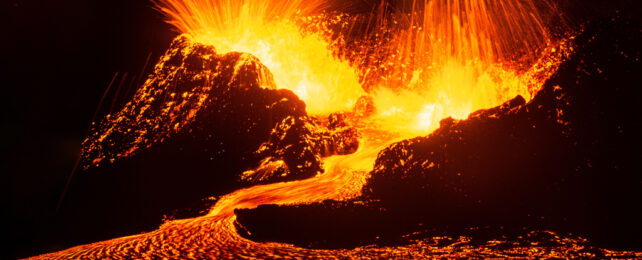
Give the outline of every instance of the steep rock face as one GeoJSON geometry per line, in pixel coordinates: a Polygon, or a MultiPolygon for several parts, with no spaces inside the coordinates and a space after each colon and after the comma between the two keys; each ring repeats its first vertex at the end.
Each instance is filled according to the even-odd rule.
{"type": "Polygon", "coordinates": [[[258,59],[249,54],[240,53],[216,54],[214,47],[193,42],[188,36],[179,36],[155,68],[154,72],[121,111],[107,117],[92,128],[91,135],[83,142],[82,159],[85,170],[108,162],[113,163],[125,158],[135,158],[136,154],[160,150],[188,150],[207,162],[229,156],[244,158],[243,165],[248,168],[254,165],[260,165],[258,171],[265,170],[266,163],[280,161],[285,162],[280,173],[263,174],[259,177],[249,178],[250,174],[244,174],[241,180],[257,180],[273,182],[311,177],[322,171],[320,164],[320,157],[354,152],[358,145],[356,132],[351,128],[345,126],[339,131],[333,125],[326,129],[307,116],[304,103],[289,90],[277,90],[271,73],[258,59]],[[169,143],[176,143],[172,148],[169,143]]]}
{"type": "Polygon", "coordinates": [[[304,103],[291,91],[276,88],[270,71],[253,55],[241,53],[218,54],[213,47],[194,42],[187,36],[180,36],[173,42],[152,73],[130,101],[118,112],[108,116],[93,126],[82,148],[82,171],[75,175],[61,210],[61,226],[69,227],[65,235],[71,237],[65,241],[95,241],[150,230],[162,223],[164,216],[180,218],[202,215],[212,204],[207,198],[218,196],[249,185],[309,178],[321,172],[321,157],[351,150],[342,146],[358,145],[355,134],[351,140],[331,141],[337,136],[335,129],[327,128],[307,115],[304,103]],[[318,140],[327,140],[331,147],[328,151],[319,148],[318,140]]]}
{"type": "Polygon", "coordinates": [[[271,72],[256,58],[248,54],[239,53],[217,54],[214,47],[207,46],[192,42],[187,36],[181,36],[174,41],[167,53],[163,56],[152,74],[130,102],[119,112],[106,118],[92,129],[92,133],[83,144],[83,160],[85,167],[98,166],[105,161],[113,162],[119,159],[133,156],[169,139],[184,136],[192,136],[194,141],[183,145],[203,146],[205,154],[216,157],[217,153],[226,152],[248,153],[253,151],[267,139],[273,127],[288,117],[306,117],[305,104],[291,92],[286,90],[276,90],[271,72]]]}
{"type": "Polygon", "coordinates": [[[639,150],[642,119],[639,112],[640,91],[634,83],[639,81],[640,63],[640,27],[630,25],[627,21],[609,22],[589,24],[584,33],[576,39],[577,53],[563,65],[531,102],[525,104],[518,99],[497,108],[475,112],[465,120],[444,119],[440,128],[431,135],[400,142],[384,150],[377,160],[370,180],[364,190],[366,197],[378,200],[392,210],[404,210],[417,217],[416,221],[433,226],[512,226],[527,225],[577,233],[588,236],[596,242],[612,246],[639,246],[640,219],[642,215],[638,206],[642,203],[642,170],[637,162],[642,156],[639,150]]]}
{"type": "Polygon", "coordinates": [[[252,210],[237,210],[237,223],[244,236],[260,241],[280,241],[304,246],[325,248],[350,247],[372,244],[402,243],[406,234],[419,234],[411,238],[439,236],[475,235],[487,239],[505,239],[526,230],[550,230],[587,237],[594,245],[612,248],[640,249],[641,218],[642,190],[641,146],[642,120],[639,107],[642,97],[638,82],[642,68],[640,64],[641,28],[624,18],[590,23],[575,40],[576,51],[547,82],[541,91],[528,103],[518,97],[496,108],[477,111],[464,120],[443,119],[440,128],[428,136],[403,141],[390,146],[380,153],[361,197],[350,202],[328,202],[294,206],[262,206],[252,210]],[[296,218],[297,225],[289,225],[296,218]]]}

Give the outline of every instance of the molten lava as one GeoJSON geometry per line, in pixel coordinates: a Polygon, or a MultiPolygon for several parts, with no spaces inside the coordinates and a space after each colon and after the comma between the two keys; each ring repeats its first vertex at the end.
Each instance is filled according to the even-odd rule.
{"type": "MultiPolygon", "coordinates": [[[[156,6],[179,32],[191,35],[195,41],[216,47],[219,52],[237,51],[255,54],[273,73],[277,87],[292,90],[306,103],[308,114],[319,115],[349,111],[361,96],[366,96],[375,109],[374,114],[364,118],[355,119],[354,126],[362,130],[361,151],[366,147],[373,149],[406,138],[427,134],[438,127],[439,120],[448,117],[462,119],[475,110],[497,106],[519,94],[529,101],[542,84],[555,70],[565,52],[559,48],[566,48],[552,37],[545,26],[545,15],[554,12],[552,5],[546,1],[540,9],[531,1],[506,0],[500,2],[485,0],[447,1],[412,1],[412,12],[393,18],[407,21],[407,27],[395,28],[383,26],[379,30],[397,30],[385,49],[390,50],[379,57],[388,74],[368,83],[375,86],[366,93],[361,86],[365,78],[359,73],[369,68],[356,67],[334,55],[341,46],[335,42],[347,39],[332,39],[324,34],[326,21],[320,20],[321,25],[303,28],[296,23],[308,17],[319,14],[327,4],[323,1],[308,1],[294,0],[278,1],[170,0],[160,0],[156,6]]],[[[359,169],[368,171],[377,154],[376,150],[369,152],[372,156],[360,164],[370,165],[359,169]]],[[[341,23],[341,15],[323,14],[335,23],[341,23]]],[[[334,160],[326,162],[328,168],[333,168],[334,160]]]]}
{"type": "Polygon", "coordinates": [[[314,114],[324,114],[349,109],[364,92],[361,88],[357,76],[348,63],[334,58],[325,41],[315,34],[302,34],[296,23],[296,18],[320,11],[325,1],[315,0],[310,1],[298,0],[269,0],[265,1],[247,0],[158,0],[158,7],[167,17],[169,23],[175,26],[180,32],[191,35],[198,42],[216,47],[218,52],[223,53],[233,51],[251,53],[260,59],[273,72],[277,87],[291,90],[306,102],[308,112],[314,114]]]}
{"type": "Polygon", "coordinates": [[[410,135],[422,135],[438,127],[439,120],[451,116],[458,119],[466,118],[470,113],[479,109],[494,107],[518,95],[529,101],[547,77],[558,65],[559,57],[551,57],[556,42],[544,26],[543,12],[535,7],[532,1],[507,0],[503,1],[473,0],[469,1],[420,1],[414,0],[411,13],[405,17],[411,27],[401,31],[393,41],[394,47],[387,63],[388,69],[394,77],[390,80],[383,80],[373,94],[375,105],[379,110],[378,116],[385,127],[395,132],[406,132],[410,135]],[[390,91],[398,88],[392,84],[403,84],[400,91],[390,91]]]}
{"type": "MultiPolygon", "coordinates": [[[[364,71],[369,71],[368,64],[355,64],[336,55],[340,46],[322,31],[324,26],[301,28],[299,20],[313,15],[340,18],[323,12],[325,1],[283,0],[157,0],[157,7],[180,33],[188,34],[193,41],[215,47],[218,53],[245,52],[256,56],[272,72],[277,88],[289,89],[305,102],[309,115],[318,116],[340,113],[347,115],[350,126],[356,128],[360,135],[359,149],[353,154],[324,158],[324,173],[305,180],[259,185],[236,191],[221,198],[205,217],[168,222],[156,232],[105,242],[95,247],[86,246],[59,256],[80,256],[82,250],[94,250],[100,256],[109,250],[98,251],[98,247],[103,246],[118,250],[140,250],[138,244],[156,240],[161,237],[171,240],[182,238],[186,241],[175,241],[174,245],[198,244],[206,240],[213,256],[228,257],[235,254],[258,257],[268,257],[279,254],[301,257],[309,253],[330,257],[334,255],[357,256],[386,254],[391,257],[404,255],[404,248],[360,248],[355,250],[313,251],[275,243],[262,244],[246,240],[238,235],[233,224],[235,219],[234,209],[253,208],[263,204],[287,204],[310,203],[329,199],[344,200],[359,195],[379,151],[397,141],[429,133],[438,127],[441,119],[449,117],[463,119],[476,110],[497,106],[519,95],[529,101],[572,49],[566,39],[556,39],[550,31],[554,8],[548,1],[514,0],[452,0],[413,1],[410,13],[394,18],[397,25],[378,29],[393,31],[394,37],[388,42],[380,63],[386,72],[367,84],[375,87],[364,90],[364,71]],[[359,113],[354,107],[359,99],[374,109],[368,113],[359,113]],[[201,239],[193,239],[184,235],[190,234],[201,239]],[[314,27],[321,31],[309,31],[314,27]]],[[[417,253],[430,246],[418,244],[411,246],[417,253]]]]}

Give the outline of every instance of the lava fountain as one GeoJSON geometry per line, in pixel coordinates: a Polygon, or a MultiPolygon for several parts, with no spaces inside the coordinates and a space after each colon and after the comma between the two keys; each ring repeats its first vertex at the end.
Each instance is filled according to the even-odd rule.
{"type": "MultiPolygon", "coordinates": [[[[351,256],[387,252],[391,257],[403,250],[393,248],[327,251],[303,249],[276,243],[257,243],[240,237],[233,226],[235,209],[256,207],[263,204],[294,204],[315,202],[329,199],[343,200],[358,196],[371,171],[378,152],[396,141],[427,134],[438,127],[441,119],[449,117],[463,119],[476,110],[497,106],[519,95],[528,101],[533,97],[562,61],[573,49],[567,41],[569,37],[555,37],[551,31],[551,19],[561,26],[553,4],[548,1],[520,0],[440,0],[403,2],[411,11],[394,16],[392,26],[377,29],[392,31],[393,37],[380,52],[378,66],[385,67],[384,72],[371,82],[365,82],[364,72],[374,71],[373,64],[355,64],[336,55],[340,46],[321,31],[304,30],[297,22],[302,18],[317,15],[333,16],[322,11],[327,5],[326,1],[279,0],[157,0],[156,7],[180,33],[187,34],[197,43],[214,46],[219,53],[246,52],[256,56],[272,72],[277,87],[291,90],[303,100],[310,115],[317,116],[339,113],[347,115],[350,126],[360,132],[360,147],[354,154],[324,158],[325,172],[311,179],[253,186],[221,197],[205,217],[167,222],[156,232],[81,247],[63,252],[58,256],[67,256],[109,252],[99,248],[106,247],[116,250],[178,234],[192,234],[212,243],[205,246],[214,252],[213,256],[225,257],[237,254],[247,256],[273,256],[279,254],[294,256],[314,255],[331,257],[335,255],[351,256]],[[352,109],[359,99],[373,108],[369,113],[361,114],[352,109]],[[366,90],[362,87],[365,83],[373,87],[366,90]]],[[[142,255],[175,256],[175,248],[162,246],[142,255]]],[[[190,243],[200,243],[195,239],[183,237],[174,245],[184,249],[190,243]]]]}
{"type": "MultiPolygon", "coordinates": [[[[345,113],[362,94],[374,108],[373,114],[359,115],[349,112],[353,126],[360,130],[360,149],[353,154],[326,158],[324,164],[327,172],[315,178],[301,181],[257,186],[237,191],[222,198],[210,211],[209,216],[226,215],[234,219],[233,210],[240,208],[253,208],[263,204],[287,204],[310,203],[329,199],[343,200],[358,196],[379,151],[391,144],[404,139],[427,134],[439,126],[439,120],[449,117],[464,119],[473,111],[497,106],[519,95],[529,101],[544,82],[555,70],[568,51],[567,41],[554,40],[544,25],[544,19],[533,2],[510,0],[498,2],[485,0],[439,1],[412,1],[412,12],[402,19],[410,20],[408,28],[400,28],[389,44],[389,52],[383,58],[391,77],[401,76],[388,81],[384,75],[367,93],[354,81],[342,82],[336,80],[318,81],[313,84],[301,83],[297,75],[317,70],[319,79],[332,79],[338,70],[315,67],[316,61],[323,59],[327,66],[340,69],[352,79],[357,79],[359,68],[348,67],[348,63],[331,54],[332,39],[323,36],[323,31],[298,33],[295,22],[297,15],[311,14],[313,9],[302,9],[301,3],[286,1],[287,10],[282,16],[270,15],[270,7],[251,1],[241,1],[231,9],[240,14],[222,24],[239,22],[233,19],[244,19],[249,10],[262,10],[257,14],[248,17],[262,17],[267,23],[260,25],[248,18],[248,27],[243,27],[243,38],[212,36],[230,30],[202,21],[199,28],[179,26],[196,17],[187,12],[180,16],[160,6],[181,32],[195,35],[196,41],[214,45],[222,44],[225,49],[250,52],[257,51],[259,59],[266,54],[266,64],[283,84],[276,86],[294,91],[310,106],[309,113],[314,114],[335,112],[345,113]],[[268,31],[288,31],[283,35],[291,42],[273,41],[274,34],[264,32],[265,25],[276,27],[268,31]],[[302,65],[295,70],[281,71],[278,66],[292,62],[302,65]],[[293,56],[291,44],[300,44],[305,53],[293,56]],[[318,49],[313,51],[302,47],[313,40],[318,49]],[[267,43],[257,49],[246,41],[267,43]],[[276,71],[269,64],[277,64],[276,71]],[[305,90],[296,86],[309,86],[305,90]]],[[[210,1],[179,1],[185,5],[198,6],[214,14],[224,13],[219,8],[227,8],[230,2],[216,4],[210,1]]],[[[231,15],[223,15],[210,21],[218,21],[231,15]]],[[[313,2],[314,7],[320,7],[322,3],[313,2]]],[[[554,8],[547,1],[547,8],[554,8]]],[[[233,30],[242,30],[233,25],[233,30]]],[[[379,28],[386,31],[394,28],[379,28]]]]}
{"type": "Polygon", "coordinates": [[[218,52],[224,53],[232,51],[249,53],[255,55],[272,71],[276,85],[281,88],[290,89],[305,101],[309,114],[324,114],[349,109],[364,92],[361,88],[357,76],[347,62],[334,58],[325,41],[315,34],[304,35],[296,23],[297,17],[311,15],[322,10],[326,1],[314,0],[310,1],[296,0],[270,0],[266,1],[244,0],[237,1],[227,0],[159,0],[156,7],[166,15],[169,23],[175,26],[179,32],[189,34],[198,42],[216,47],[218,52]]]}
{"type": "Polygon", "coordinates": [[[472,111],[496,106],[518,95],[530,100],[539,89],[543,82],[559,63],[559,56],[553,55],[559,42],[554,38],[545,25],[555,9],[549,1],[539,1],[542,7],[536,7],[534,1],[505,0],[501,1],[472,0],[468,1],[415,1],[411,3],[411,13],[403,17],[410,26],[398,33],[387,63],[392,76],[379,83],[373,94],[376,107],[381,111],[378,115],[384,124],[396,132],[406,132],[410,135],[421,135],[435,129],[441,119],[451,116],[458,119],[466,118],[472,111]]]}

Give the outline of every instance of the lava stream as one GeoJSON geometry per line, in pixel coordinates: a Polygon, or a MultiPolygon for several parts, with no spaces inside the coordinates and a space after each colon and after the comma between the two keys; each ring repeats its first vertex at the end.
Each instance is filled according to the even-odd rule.
{"type": "MultiPolygon", "coordinates": [[[[399,140],[425,134],[437,128],[439,120],[451,116],[463,119],[475,110],[497,106],[519,94],[529,100],[558,66],[563,56],[559,46],[554,47],[531,0],[523,6],[520,1],[507,0],[498,6],[486,0],[470,0],[459,6],[459,1],[414,1],[410,28],[405,28],[392,43],[396,53],[387,53],[385,65],[393,75],[383,75],[370,94],[377,111],[363,129],[358,129],[363,134],[358,151],[349,155],[328,157],[324,161],[325,172],[313,178],[297,181],[254,186],[236,191],[221,198],[206,216],[191,219],[171,221],[163,224],[159,230],[145,234],[92,244],[71,249],[55,256],[127,257],[133,254],[140,257],[201,258],[267,258],[276,256],[330,258],[338,256],[416,257],[426,255],[427,246],[419,244],[393,248],[359,248],[352,250],[312,250],[279,243],[258,243],[242,238],[236,231],[234,210],[268,204],[282,205],[319,202],[327,199],[344,200],[358,196],[367,179],[379,151],[399,140]],[[529,62],[520,70],[503,63],[520,54],[529,62]],[[419,16],[413,8],[423,5],[424,13],[419,16]],[[491,16],[499,17],[502,24],[493,23],[491,16]],[[519,51],[509,47],[519,41],[519,51]],[[383,132],[368,132],[372,128],[383,132]]],[[[306,103],[309,113],[315,115],[332,113],[352,108],[357,100],[365,94],[355,68],[333,56],[327,41],[319,36],[302,36],[294,20],[297,16],[309,14],[322,6],[322,1],[314,1],[306,8],[301,0],[274,1],[228,0],[159,0],[159,8],[181,32],[192,35],[196,41],[215,46],[220,52],[239,51],[255,54],[272,72],[277,86],[292,90],[306,103]]],[[[434,253],[449,248],[432,248],[434,253]]]]}
{"type": "Polygon", "coordinates": [[[221,198],[207,215],[211,217],[216,216],[228,218],[234,216],[234,210],[244,208],[254,208],[260,205],[271,204],[285,205],[289,204],[310,203],[326,200],[345,200],[359,195],[361,188],[368,177],[367,173],[371,170],[378,152],[400,139],[384,140],[379,140],[368,143],[362,142],[357,152],[348,155],[328,157],[324,161],[325,173],[313,178],[303,180],[254,186],[236,191],[221,198]]]}

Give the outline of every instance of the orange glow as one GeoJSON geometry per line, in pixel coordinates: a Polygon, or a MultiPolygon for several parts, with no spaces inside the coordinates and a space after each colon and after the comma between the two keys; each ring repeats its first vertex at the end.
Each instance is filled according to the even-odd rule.
{"type": "Polygon", "coordinates": [[[497,106],[519,94],[529,101],[550,73],[555,70],[561,57],[550,57],[555,44],[544,25],[542,14],[554,11],[553,5],[546,0],[536,7],[534,1],[505,0],[501,1],[481,0],[452,1],[448,0],[413,0],[411,13],[404,16],[410,25],[397,33],[383,66],[395,76],[374,84],[376,88],[367,93],[362,89],[357,74],[358,68],[353,68],[345,61],[333,56],[331,47],[337,47],[312,29],[321,30],[322,26],[308,28],[305,32],[297,25],[296,20],[321,13],[327,1],[279,0],[256,1],[252,0],[158,0],[157,7],[180,32],[191,35],[195,41],[214,46],[222,53],[233,51],[246,52],[257,56],[273,73],[277,87],[292,90],[306,103],[308,114],[319,115],[350,110],[360,96],[370,95],[378,112],[369,121],[373,126],[406,138],[427,134],[438,127],[438,121],[447,117],[462,119],[475,110],[497,106]]]}
{"type": "Polygon", "coordinates": [[[306,32],[296,23],[297,19],[314,15],[323,9],[324,1],[283,0],[254,1],[250,0],[159,0],[158,7],[181,33],[189,34],[197,42],[215,46],[218,52],[240,51],[254,54],[273,72],[277,87],[291,90],[306,102],[309,114],[318,115],[351,110],[358,98],[365,95],[370,97],[376,110],[371,116],[351,118],[352,124],[361,132],[360,149],[351,155],[329,157],[324,160],[325,173],[312,179],[256,186],[240,190],[221,198],[207,215],[234,218],[233,210],[239,208],[253,208],[263,204],[286,204],[307,203],[329,199],[344,200],[358,195],[380,150],[399,140],[427,134],[438,127],[441,119],[448,117],[463,119],[476,110],[494,107],[521,94],[528,101],[555,70],[566,52],[559,50],[566,48],[563,42],[554,44],[533,2],[516,0],[412,1],[412,13],[405,16],[409,25],[396,33],[382,64],[395,77],[383,77],[368,94],[362,89],[357,77],[360,68],[354,68],[331,53],[338,46],[321,36],[324,25],[312,26],[306,32]]]}
{"type": "Polygon", "coordinates": [[[410,24],[396,33],[383,64],[396,78],[382,78],[368,94],[362,89],[357,75],[360,68],[354,68],[332,54],[332,48],[339,48],[320,35],[323,25],[310,27],[320,31],[303,31],[295,20],[313,15],[323,9],[323,1],[286,0],[282,1],[222,0],[160,0],[158,7],[181,33],[190,34],[195,41],[215,46],[219,52],[239,51],[254,54],[273,72],[277,87],[293,90],[307,105],[308,113],[318,115],[351,110],[360,96],[370,96],[376,110],[372,116],[351,118],[353,124],[361,133],[360,148],[355,154],[326,158],[324,162],[325,173],[312,179],[256,186],[240,190],[221,198],[207,215],[234,218],[233,210],[237,208],[252,208],[262,204],[284,204],[307,203],[328,199],[344,200],[358,195],[379,151],[391,144],[405,138],[428,134],[439,126],[438,121],[447,117],[463,119],[475,110],[497,106],[521,94],[528,101],[556,68],[565,53],[556,49],[565,48],[563,44],[554,44],[533,2],[516,0],[412,1],[413,11],[405,17],[410,24]]]}
{"type": "Polygon", "coordinates": [[[250,53],[254,55],[272,71],[277,87],[291,90],[306,102],[308,114],[327,114],[338,111],[350,109],[359,97],[364,94],[355,72],[347,63],[333,57],[327,43],[317,35],[312,33],[303,34],[295,22],[297,18],[320,11],[324,4],[322,0],[158,0],[157,8],[165,14],[169,23],[173,25],[182,33],[189,34],[198,42],[216,47],[219,54],[233,51],[250,53]]]}
{"type": "MultiPolygon", "coordinates": [[[[375,105],[379,111],[377,121],[382,123],[382,127],[409,137],[426,134],[437,128],[440,120],[450,116],[457,119],[464,119],[473,111],[496,106],[519,95],[529,101],[543,82],[559,63],[560,57],[552,57],[553,41],[543,25],[543,19],[532,1],[505,0],[501,1],[481,0],[455,1],[443,0],[414,0],[412,13],[408,18],[411,27],[398,34],[395,47],[387,66],[398,78],[382,81],[373,93],[375,105]],[[399,90],[389,82],[403,82],[404,86],[399,90]],[[518,59],[522,64],[515,64],[518,59]]],[[[546,8],[553,8],[545,0],[546,8]]]]}
{"type": "MultiPolygon", "coordinates": [[[[171,239],[171,234],[191,233],[185,230],[191,228],[207,235],[203,240],[221,259],[234,253],[254,254],[279,252],[296,257],[311,251],[277,243],[258,243],[239,237],[234,226],[234,209],[256,207],[263,204],[282,204],[310,203],[328,199],[345,200],[359,195],[379,151],[399,140],[428,134],[439,126],[439,120],[448,117],[463,119],[476,110],[497,106],[519,95],[529,101],[571,50],[566,41],[555,41],[546,29],[540,8],[531,0],[450,0],[414,1],[412,14],[406,15],[409,25],[396,33],[383,63],[392,76],[383,77],[367,92],[362,89],[358,72],[368,69],[354,67],[333,55],[332,44],[318,32],[303,32],[295,20],[321,12],[325,2],[321,0],[158,0],[157,7],[180,32],[191,35],[194,41],[214,46],[219,53],[238,51],[253,54],[272,71],[278,88],[290,89],[306,103],[308,114],[317,115],[350,111],[361,96],[370,96],[376,110],[372,115],[350,118],[350,123],[359,130],[361,137],[358,151],[350,155],[328,157],[324,161],[325,173],[305,180],[254,186],[222,196],[206,216],[193,219],[167,222],[156,232],[104,243],[117,249],[130,240],[158,240],[155,235],[171,239]]],[[[319,250],[314,253],[330,257],[339,256],[353,257],[371,252],[405,257],[403,248],[370,248],[351,250],[319,250]]],[[[426,252],[425,245],[417,245],[417,252],[426,252]]],[[[201,239],[188,239],[191,244],[201,239]]],[[[544,1],[546,9],[552,6],[544,1]]]]}

